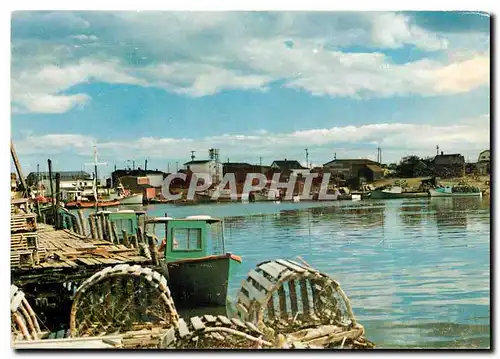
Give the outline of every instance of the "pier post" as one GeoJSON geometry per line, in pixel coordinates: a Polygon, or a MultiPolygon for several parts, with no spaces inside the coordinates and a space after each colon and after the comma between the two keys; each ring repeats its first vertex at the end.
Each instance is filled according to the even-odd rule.
{"type": "Polygon", "coordinates": [[[126,247],[129,247],[130,244],[127,232],[125,229],[122,229],[123,243],[126,247]]]}
{"type": "Polygon", "coordinates": [[[117,229],[116,224],[117,223],[111,223],[112,227],[112,231],[113,235],[116,240],[117,244],[121,244],[118,242],[120,242],[117,229]]]}
{"type": "Polygon", "coordinates": [[[95,222],[97,230],[98,239],[103,240],[104,238],[103,232],[102,223],[100,219],[97,215],[94,215],[93,218],[95,222]]]}
{"type": "Polygon", "coordinates": [[[87,226],[87,222],[85,220],[84,215],[82,210],[81,209],[77,211],[78,215],[82,230],[82,235],[86,236],[89,235],[89,231],[87,226]]]}
{"type": "Polygon", "coordinates": [[[109,237],[107,231],[107,227],[105,219],[104,213],[100,213],[98,219],[101,225],[102,231],[102,239],[108,240],[109,242],[109,237]]]}
{"type": "Polygon", "coordinates": [[[156,244],[152,235],[148,234],[146,234],[147,240],[148,240],[149,248],[152,260],[154,265],[157,266],[159,265],[158,252],[156,246],[156,244]]]}
{"type": "MultiPolygon", "coordinates": [[[[139,247],[139,245],[137,235],[133,235],[132,238],[133,247],[136,249],[140,248],[139,247]]],[[[132,248],[132,245],[131,246],[132,248]]]]}
{"type": "Polygon", "coordinates": [[[93,239],[97,239],[98,238],[97,231],[95,223],[93,219],[93,216],[89,216],[88,219],[89,226],[90,228],[90,232],[93,239]]]}
{"type": "Polygon", "coordinates": [[[118,238],[114,239],[113,236],[114,238],[113,234],[111,220],[110,222],[109,218],[105,218],[105,222],[107,233],[108,239],[111,243],[118,244],[119,244],[119,242],[118,238]]]}
{"type": "Polygon", "coordinates": [[[58,210],[60,205],[60,173],[56,173],[55,178],[55,203],[54,218],[55,228],[57,229],[61,229],[62,227],[62,223],[60,223],[58,210]]]}
{"type": "Polygon", "coordinates": [[[147,244],[145,239],[144,234],[143,228],[139,226],[137,229],[137,234],[138,240],[142,243],[147,244]]]}

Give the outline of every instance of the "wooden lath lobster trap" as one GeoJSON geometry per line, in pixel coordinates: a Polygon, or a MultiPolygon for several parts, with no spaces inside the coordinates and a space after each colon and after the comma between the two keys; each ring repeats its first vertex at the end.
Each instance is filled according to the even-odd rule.
{"type": "Polygon", "coordinates": [[[112,267],[108,267],[96,273],[85,281],[76,291],[71,310],[70,321],[71,336],[85,336],[102,335],[156,327],[162,327],[166,328],[177,325],[179,317],[174,305],[166,280],[161,274],[149,268],[145,268],[138,265],[130,265],[125,264],[112,267]]]}
{"type": "Polygon", "coordinates": [[[350,302],[338,283],[327,275],[322,273],[311,267],[291,260],[279,259],[260,263],[254,270],[250,271],[238,294],[236,307],[241,320],[253,322],[260,327],[266,327],[271,329],[271,336],[275,333],[280,333],[286,336],[287,342],[300,342],[315,345],[330,345],[341,344],[341,346],[359,344],[358,347],[365,347],[364,328],[357,322],[352,310],[350,302]]]}

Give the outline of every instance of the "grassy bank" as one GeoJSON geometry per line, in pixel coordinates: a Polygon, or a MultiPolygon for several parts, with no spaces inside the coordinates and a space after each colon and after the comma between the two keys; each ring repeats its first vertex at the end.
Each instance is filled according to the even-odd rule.
{"type": "MultiPolygon", "coordinates": [[[[470,185],[479,187],[482,191],[485,190],[489,192],[490,184],[490,175],[484,176],[476,176],[478,177],[468,176],[454,178],[442,179],[439,182],[443,185],[457,185],[464,182],[470,185]]],[[[386,178],[375,182],[374,185],[375,187],[387,185],[392,185],[396,182],[406,181],[409,188],[417,189],[419,186],[421,181],[429,177],[419,177],[417,178],[386,178]]]]}

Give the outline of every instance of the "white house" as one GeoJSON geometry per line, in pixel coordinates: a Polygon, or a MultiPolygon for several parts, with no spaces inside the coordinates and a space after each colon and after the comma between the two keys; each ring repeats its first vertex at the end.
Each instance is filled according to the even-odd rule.
{"type": "Polygon", "coordinates": [[[290,160],[284,159],[286,160],[277,160],[272,163],[271,166],[272,169],[279,170],[282,172],[288,172],[296,176],[300,175],[305,176],[309,175],[310,173],[310,169],[302,166],[298,161],[294,160],[290,160]]]}
{"type": "Polygon", "coordinates": [[[490,162],[490,150],[485,150],[481,152],[480,153],[478,157],[478,162],[480,162],[485,161],[490,162]]]}
{"type": "Polygon", "coordinates": [[[217,183],[222,180],[223,172],[223,164],[219,163],[214,160],[194,160],[184,163],[185,169],[191,171],[195,173],[208,173],[212,178],[212,183],[217,183]]]}

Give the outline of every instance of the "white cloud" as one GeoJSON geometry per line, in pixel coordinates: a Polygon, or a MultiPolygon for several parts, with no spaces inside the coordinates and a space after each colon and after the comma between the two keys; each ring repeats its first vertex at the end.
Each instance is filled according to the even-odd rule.
{"type": "MultiPolygon", "coordinates": [[[[66,91],[75,85],[93,81],[151,86],[190,96],[211,95],[227,89],[252,89],[265,91],[272,81],[283,81],[284,86],[304,90],[316,95],[342,96],[359,98],[410,95],[436,96],[466,92],[489,83],[489,53],[469,51],[463,56],[456,56],[456,49],[450,50],[453,55],[432,60],[428,59],[402,64],[395,63],[380,51],[412,45],[425,51],[447,50],[449,43],[443,36],[430,32],[411,23],[408,16],[398,13],[200,13],[118,12],[114,13],[70,13],[65,19],[64,14],[21,14],[14,18],[14,24],[53,28],[55,18],[60,26],[53,31],[64,29],[65,36],[41,40],[35,36],[17,37],[13,27],[12,100],[16,106],[32,112],[63,112],[90,100],[87,94],[67,95],[66,91]],[[349,52],[349,46],[360,46],[370,49],[363,53],[349,52]],[[86,34],[90,28],[94,34],[86,34]]],[[[468,36],[466,44],[473,40],[468,36]]],[[[455,34],[454,41],[461,38],[455,34]]]]}
{"type": "Polygon", "coordinates": [[[414,25],[411,25],[409,17],[401,14],[389,13],[383,13],[373,17],[373,22],[372,39],[375,44],[385,48],[398,48],[405,44],[410,44],[415,45],[421,49],[433,51],[447,48],[448,44],[447,39],[440,38],[434,34],[426,31],[414,25]]]}
{"type": "Polygon", "coordinates": [[[36,94],[32,97],[31,94],[27,94],[19,98],[20,102],[31,112],[40,113],[51,113],[53,114],[64,113],[77,106],[83,106],[91,99],[87,94],[63,95],[56,96],[47,94],[36,94]]]}
{"type": "Polygon", "coordinates": [[[11,84],[13,102],[31,112],[46,113],[63,113],[71,109],[77,105],[84,105],[91,99],[87,94],[78,94],[70,95],[62,94],[62,92],[77,84],[84,83],[92,80],[96,80],[111,83],[140,84],[146,84],[142,80],[132,77],[114,61],[100,62],[90,59],[86,59],[77,64],[61,67],[50,65],[38,69],[22,71],[13,78],[11,84]]]}

